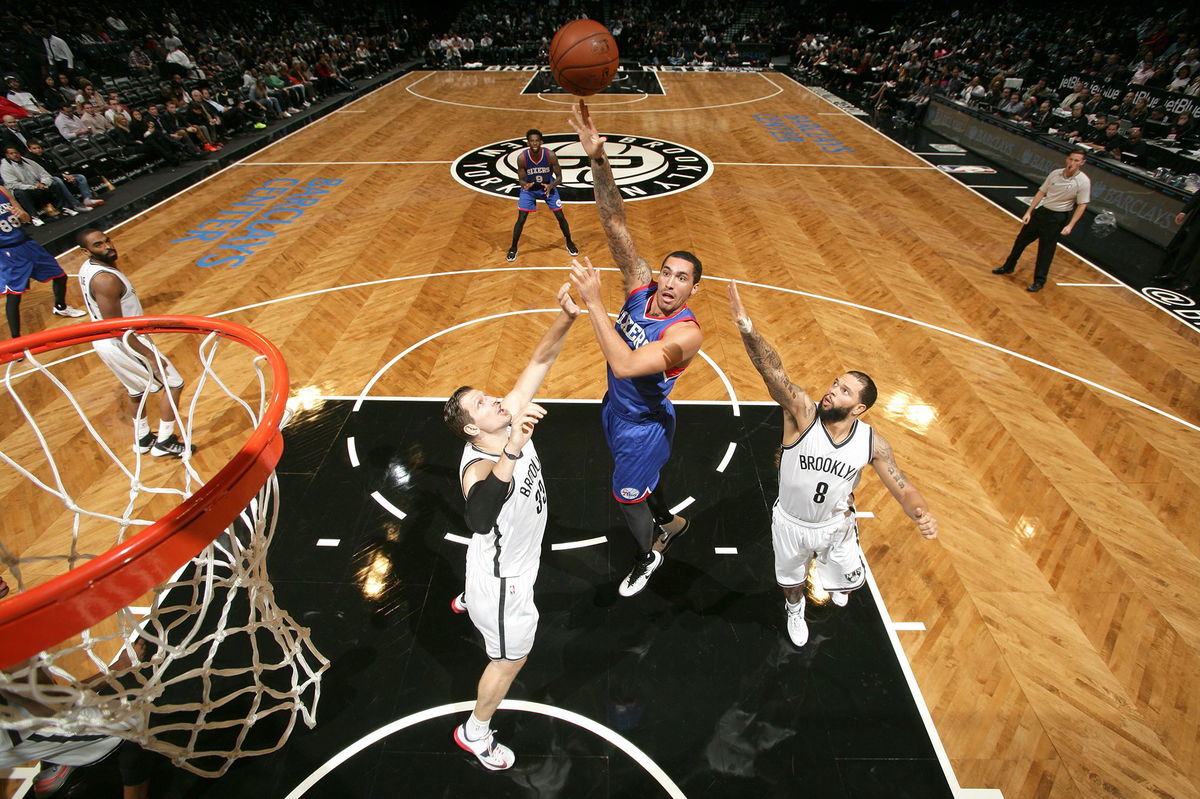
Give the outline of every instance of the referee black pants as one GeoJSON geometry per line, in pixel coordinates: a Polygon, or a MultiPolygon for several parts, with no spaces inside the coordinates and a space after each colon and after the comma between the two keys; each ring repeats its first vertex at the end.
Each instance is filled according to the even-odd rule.
{"type": "Polygon", "coordinates": [[[1047,278],[1058,240],[1071,215],[1071,211],[1051,211],[1040,206],[1032,212],[1030,222],[1022,227],[1018,234],[1003,268],[1010,271],[1015,269],[1018,260],[1029,244],[1037,239],[1038,248],[1034,278],[1034,282],[1045,282],[1047,278]]]}

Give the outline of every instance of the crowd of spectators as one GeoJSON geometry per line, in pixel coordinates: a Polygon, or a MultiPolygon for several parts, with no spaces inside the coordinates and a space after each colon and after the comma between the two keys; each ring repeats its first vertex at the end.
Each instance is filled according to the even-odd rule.
{"type": "Polygon", "coordinates": [[[647,0],[622,0],[597,8],[598,4],[575,0],[507,7],[487,0],[472,0],[461,10],[449,31],[432,35],[425,47],[425,61],[428,66],[461,67],[477,64],[546,64],[550,42],[557,29],[570,20],[582,18],[601,19],[612,32],[622,58],[656,66],[742,67],[762,64],[774,41],[787,39],[796,20],[781,6],[750,5],[739,8],[719,0],[683,0],[673,3],[658,3],[647,0]]]}
{"type": "Polygon", "coordinates": [[[56,3],[53,18],[9,17],[3,29],[0,68],[4,86],[0,104],[0,176],[40,225],[46,216],[87,212],[102,203],[92,193],[149,171],[175,167],[189,159],[212,158],[231,138],[292,116],[322,98],[352,89],[354,80],[373,76],[410,57],[411,32],[423,26],[415,20],[346,15],[345,10],[301,2],[267,12],[259,8],[217,5],[149,11],[150,6],[112,4],[100,18],[93,8],[56,3]]]}
{"type": "Polygon", "coordinates": [[[927,8],[908,8],[885,30],[874,30],[843,15],[832,18],[824,30],[804,32],[798,39],[792,58],[798,68],[815,73],[834,88],[854,94],[875,112],[894,112],[902,120],[916,120],[934,95],[945,97],[1039,132],[1051,132],[1115,159],[1138,163],[1149,139],[1181,147],[1200,147],[1200,131],[1193,113],[1170,113],[1171,102],[1149,103],[1135,91],[1139,86],[1200,99],[1200,30],[1193,10],[1139,10],[1129,6],[1096,7],[1085,13],[1074,7],[1051,4],[998,7],[990,2],[936,15],[927,8]],[[1094,93],[1088,85],[1105,89],[1094,93]]]}

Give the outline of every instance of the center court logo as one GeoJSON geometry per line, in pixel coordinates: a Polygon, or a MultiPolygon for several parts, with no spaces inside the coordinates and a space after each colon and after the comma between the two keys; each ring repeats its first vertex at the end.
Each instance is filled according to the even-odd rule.
{"type": "MultiPolygon", "coordinates": [[[[612,168],[616,184],[625,200],[637,200],[677,193],[700,185],[712,175],[713,165],[708,157],[688,147],[665,140],[609,133],[604,150],[612,168]]],[[[462,155],[453,163],[451,171],[456,180],[469,188],[488,194],[516,199],[521,187],[517,179],[517,157],[526,147],[523,137],[491,144],[462,155]]],[[[543,145],[554,152],[561,166],[563,181],[558,192],[564,203],[589,203],[594,201],[591,168],[585,152],[574,134],[547,134],[543,145]]]]}

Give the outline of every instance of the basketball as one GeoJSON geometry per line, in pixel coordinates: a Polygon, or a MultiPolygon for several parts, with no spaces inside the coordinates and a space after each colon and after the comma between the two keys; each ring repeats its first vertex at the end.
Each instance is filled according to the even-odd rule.
{"type": "Polygon", "coordinates": [[[550,64],[553,77],[564,90],[580,96],[588,96],[598,93],[609,85],[616,73],[619,61],[617,45],[607,28],[595,20],[580,19],[569,22],[561,27],[553,37],[550,47],[550,64]]]}

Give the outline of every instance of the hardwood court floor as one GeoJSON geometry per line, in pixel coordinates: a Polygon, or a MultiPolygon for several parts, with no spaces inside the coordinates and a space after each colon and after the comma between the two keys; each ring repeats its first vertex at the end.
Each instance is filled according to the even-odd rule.
{"type": "MultiPolygon", "coordinates": [[[[1056,283],[1108,283],[1107,277],[1060,250],[1046,291],[1028,295],[1032,251],[1013,280],[988,273],[1005,256],[1018,226],[1010,216],[784,76],[749,74],[663,74],[664,96],[596,98],[591,106],[603,131],[682,143],[714,161],[712,178],[688,191],[627,204],[633,238],[652,265],[671,249],[691,249],[705,260],[705,277],[693,306],[707,333],[704,350],[720,370],[698,360],[678,383],[676,399],[726,400],[725,376],[739,399],[768,399],[727,316],[726,280],[737,279],[756,326],[778,347],[793,380],[817,392],[847,367],[871,372],[881,389],[879,404],[865,417],[887,437],[941,522],[940,540],[924,542],[870,474],[861,484],[858,506],[877,515],[863,542],[893,619],[925,624],[900,636],[961,786],[1001,788],[1004,797],[1200,796],[1200,612],[1194,598],[1200,582],[1200,350],[1198,336],[1122,286],[1059,287],[1056,283]],[[785,115],[806,117],[844,147],[828,153],[812,139],[779,141],[763,121],[785,115]]],[[[522,95],[524,73],[417,73],[362,99],[112,232],[123,261],[149,312],[222,315],[265,332],[287,355],[296,394],[355,395],[395,356],[435,333],[371,386],[371,395],[445,396],[465,380],[498,391],[511,384],[548,316],[488,316],[549,308],[568,262],[554,218],[540,212],[526,225],[517,262],[505,263],[516,202],[469,189],[450,178],[449,163],[468,151],[537,129],[567,133],[565,97],[522,95]],[[215,241],[178,240],[258,188],[277,181],[339,181],[301,214],[253,244],[241,265],[199,267],[200,258],[237,255],[215,241]]],[[[543,393],[552,398],[598,398],[603,392],[603,365],[589,329],[575,329],[543,393]]],[[[601,266],[612,265],[592,206],[568,206],[575,242],[601,266]]],[[[120,390],[96,363],[76,377],[115,404],[120,390]]],[[[0,487],[7,507],[36,500],[6,476],[0,487]]],[[[26,300],[26,329],[56,323],[38,308],[38,292],[26,300]]],[[[617,309],[620,280],[605,273],[607,307],[617,309]]],[[[30,510],[21,522],[38,530],[46,514],[30,510]]],[[[61,261],[73,273],[81,258],[69,253],[61,261]]]]}

